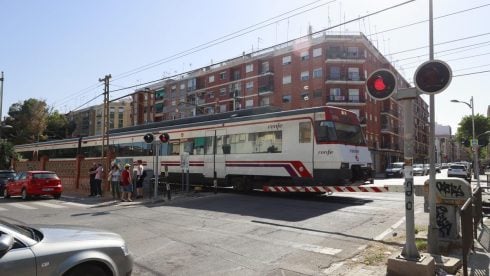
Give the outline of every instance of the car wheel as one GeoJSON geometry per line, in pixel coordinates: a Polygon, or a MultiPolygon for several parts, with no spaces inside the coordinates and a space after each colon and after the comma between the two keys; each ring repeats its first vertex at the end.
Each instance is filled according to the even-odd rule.
{"type": "Polygon", "coordinates": [[[57,194],[53,195],[54,199],[59,199],[61,196],[61,194],[57,194]]]}
{"type": "Polygon", "coordinates": [[[5,198],[10,198],[10,194],[9,194],[7,189],[5,188],[3,192],[4,199],[5,198]]]}
{"type": "Polygon", "coordinates": [[[93,263],[88,263],[86,264],[82,264],[75,267],[71,269],[66,273],[63,275],[68,276],[81,276],[92,275],[105,276],[110,274],[100,265],[93,263]]]}
{"type": "Polygon", "coordinates": [[[24,188],[21,193],[22,200],[28,200],[29,198],[29,196],[26,189],[24,188]]]}

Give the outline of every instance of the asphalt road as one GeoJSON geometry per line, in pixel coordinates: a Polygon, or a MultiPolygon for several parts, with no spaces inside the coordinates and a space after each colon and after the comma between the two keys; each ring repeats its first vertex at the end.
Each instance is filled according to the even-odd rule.
{"type": "MultiPolygon", "coordinates": [[[[20,198],[0,199],[0,216],[6,216],[36,224],[71,224],[89,226],[111,230],[124,236],[135,259],[134,275],[329,275],[333,264],[337,265],[359,253],[373,240],[380,240],[391,234],[391,229],[403,222],[405,214],[403,193],[339,193],[329,196],[293,195],[221,192],[217,194],[203,192],[174,198],[170,201],[154,203],[124,203],[83,198],[37,199],[23,202],[20,198]]],[[[404,179],[376,179],[375,185],[393,184],[402,185],[404,179]]],[[[416,197],[416,214],[423,211],[423,198],[416,197]]],[[[417,176],[414,183],[421,184],[428,177],[417,176]]]]}

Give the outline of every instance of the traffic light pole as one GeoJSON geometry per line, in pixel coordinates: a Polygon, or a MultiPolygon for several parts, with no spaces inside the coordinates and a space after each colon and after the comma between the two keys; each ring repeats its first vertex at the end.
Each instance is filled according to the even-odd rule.
{"type": "Polygon", "coordinates": [[[412,261],[417,261],[420,259],[420,255],[417,249],[415,241],[414,209],[415,207],[414,201],[413,168],[414,142],[414,125],[413,102],[417,95],[417,92],[415,88],[409,88],[407,89],[399,89],[397,95],[397,99],[400,100],[403,106],[404,114],[403,122],[404,126],[404,159],[405,167],[404,172],[405,180],[404,184],[405,190],[405,205],[406,227],[406,241],[403,249],[401,255],[404,259],[412,261]]]}

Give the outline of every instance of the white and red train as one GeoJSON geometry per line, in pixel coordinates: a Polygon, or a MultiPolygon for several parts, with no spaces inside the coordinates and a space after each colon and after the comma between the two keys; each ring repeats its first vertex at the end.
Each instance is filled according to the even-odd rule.
{"type": "MultiPolygon", "coordinates": [[[[159,144],[159,163],[161,172],[168,171],[168,182],[180,183],[182,176],[181,155],[189,155],[189,183],[201,185],[213,185],[215,179],[219,186],[231,186],[239,190],[262,189],[266,191],[311,192],[322,192],[324,186],[343,186],[358,185],[372,180],[371,159],[357,116],[348,110],[327,106],[313,108],[285,111],[269,108],[260,108],[181,119],[119,129],[111,130],[109,144],[117,159],[126,160],[142,160],[150,170],[154,163],[153,145],[144,142],[143,136],[148,133],[158,134],[167,133],[170,139],[167,143],[159,144]]],[[[46,154],[50,159],[73,158],[79,153],[89,158],[101,156],[102,136],[93,136],[80,139],[68,139],[16,146],[16,151],[26,159],[35,159],[46,154]]]]}

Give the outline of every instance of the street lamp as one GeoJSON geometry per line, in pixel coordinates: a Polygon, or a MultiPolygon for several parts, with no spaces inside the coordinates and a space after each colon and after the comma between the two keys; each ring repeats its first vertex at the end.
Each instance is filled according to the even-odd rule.
{"type": "Polygon", "coordinates": [[[452,99],[451,102],[458,103],[463,103],[470,107],[472,111],[472,141],[471,145],[473,149],[474,153],[474,170],[475,176],[477,180],[477,188],[480,188],[479,170],[478,157],[478,145],[477,141],[475,144],[474,140],[478,141],[475,135],[475,131],[474,112],[474,107],[473,96],[471,96],[470,103],[469,103],[462,101],[452,99]]]}

